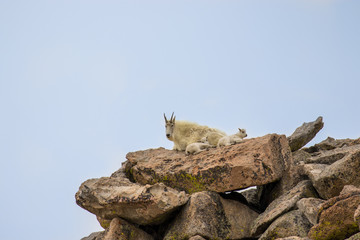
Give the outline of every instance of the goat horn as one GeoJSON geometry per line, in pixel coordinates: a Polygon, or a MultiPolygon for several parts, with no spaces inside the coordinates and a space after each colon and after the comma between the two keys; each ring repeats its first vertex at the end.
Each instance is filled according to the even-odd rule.
{"type": "Polygon", "coordinates": [[[170,121],[173,122],[175,120],[173,119],[174,111],[171,116],[171,117],[170,121]]]}
{"type": "Polygon", "coordinates": [[[165,122],[169,122],[168,121],[166,117],[165,112],[164,115],[165,122]]]}

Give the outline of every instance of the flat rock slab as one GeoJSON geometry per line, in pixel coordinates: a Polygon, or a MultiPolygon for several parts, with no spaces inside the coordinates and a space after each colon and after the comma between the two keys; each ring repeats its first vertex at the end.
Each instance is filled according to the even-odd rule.
{"type": "Polygon", "coordinates": [[[301,126],[296,129],[292,135],[288,137],[289,144],[291,148],[292,152],[298,150],[304,146],[314,138],[318,132],[322,129],[324,125],[322,117],[318,117],[314,122],[305,123],[301,126]]]}
{"type": "Polygon", "coordinates": [[[169,150],[163,148],[140,151],[129,153],[126,156],[128,160],[125,166],[125,170],[128,177],[134,181],[143,184],[154,184],[159,182],[163,182],[168,186],[191,193],[208,190],[218,192],[231,191],[258,185],[262,185],[279,180],[283,175],[285,163],[292,157],[287,139],[284,135],[271,134],[262,137],[244,140],[244,141],[235,145],[211,149],[195,155],[186,156],[184,152],[180,152],[169,150]]]}
{"type": "Polygon", "coordinates": [[[83,208],[96,215],[103,220],[111,220],[114,218],[119,217],[140,225],[152,225],[159,224],[165,221],[173,211],[186,203],[189,197],[184,191],[180,192],[161,183],[153,185],[148,185],[142,186],[138,184],[130,182],[126,177],[104,177],[97,179],[91,179],[86,181],[80,186],[79,190],[76,194],[76,203],[83,208]]]}

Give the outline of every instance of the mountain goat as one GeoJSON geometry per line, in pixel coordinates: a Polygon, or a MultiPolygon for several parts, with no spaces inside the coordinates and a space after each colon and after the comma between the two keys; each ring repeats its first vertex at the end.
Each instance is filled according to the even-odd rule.
{"type": "Polygon", "coordinates": [[[169,140],[174,142],[173,150],[185,151],[187,146],[192,143],[198,142],[209,133],[216,132],[226,136],[225,133],[217,129],[199,125],[196,123],[184,121],[175,121],[174,113],[173,112],[169,121],[164,114],[165,121],[166,136],[169,140]]]}
{"type": "Polygon", "coordinates": [[[217,146],[219,147],[222,146],[226,146],[234,144],[241,142],[243,138],[247,137],[247,134],[245,129],[242,129],[238,128],[239,130],[239,132],[235,134],[229,136],[225,136],[220,139],[217,146]]]}
{"type": "Polygon", "coordinates": [[[205,150],[209,148],[216,147],[214,146],[209,144],[207,137],[205,137],[201,139],[201,142],[190,143],[189,146],[188,144],[185,151],[186,155],[195,154],[196,154],[205,150]]]}

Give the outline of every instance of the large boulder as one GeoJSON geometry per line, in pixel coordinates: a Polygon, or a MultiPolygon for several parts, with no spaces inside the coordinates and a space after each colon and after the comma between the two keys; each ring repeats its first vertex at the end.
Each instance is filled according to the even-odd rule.
{"type": "Polygon", "coordinates": [[[345,187],[339,196],[330,199],[325,202],[320,208],[318,217],[319,223],[313,227],[311,229],[308,234],[308,237],[315,240],[341,240],[349,237],[360,231],[357,223],[354,219],[354,214],[357,208],[360,204],[360,190],[353,187],[345,187]]]}
{"type": "Polygon", "coordinates": [[[309,180],[306,180],[301,182],[294,188],[289,191],[275,200],[266,208],[265,212],[261,213],[255,221],[254,221],[251,232],[252,236],[257,236],[264,232],[275,219],[295,208],[298,201],[303,198],[316,197],[317,195],[309,180]]]}
{"type": "Polygon", "coordinates": [[[302,237],[307,237],[307,234],[310,229],[312,225],[311,224],[306,217],[302,214],[300,210],[293,210],[283,215],[274,221],[269,227],[262,235],[258,240],[270,240],[287,237],[293,236],[302,237]]]}
{"type": "Polygon", "coordinates": [[[222,198],[219,194],[212,192],[199,192],[191,195],[189,202],[184,207],[171,225],[164,238],[164,240],[178,239],[186,239],[198,235],[207,239],[241,239],[250,237],[250,230],[251,224],[258,214],[242,203],[232,200],[222,198]]]}
{"type": "Polygon", "coordinates": [[[298,150],[304,146],[314,138],[318,132],[322,129],[324,125],[322,117],[318,117],[314,122],[305,123],[301,126],[296,129],[292,135],[288,137],[289,144],[292,151],[294,151],[298,150]]]}
{"type": "Polygon", "coordinates": [[[186,203],[189,197],[185,192],[180,192],[161,183],[153,185],[142,185],[130,182],[127,178],[119,176],[117,177],[105,177],[97,179],[91,179],[86,181],[80,186],[79,190],[76,194],[76,203],[83,208],[96,215],[103,220],[111,220],[114,218],[119,217],[140,225],[150,225],[159,224],[163,222],[178,208],[186,203]]]}
{"type": "Polygon", "coordinates": [[[209,190],[209,191],[222,192],[235,190],[257,185],[262,185],[276,181],[282,177],[284,170],[285,162],[289,162],[288,158],[291,158],[291,154],[287,139],[284,135],[271,134],[263,137],[248,139],[235,145],[218,148],[210,149],[195,155],[186,156],[184,152],[180,152],[163,149],[163,148],[134,152],[127,154],[128,161],[125,165],[127,176],[134,181],[143,184],[154,184],[159,182],[163,182],[168,186],[191,193],[209,190]]]}
{"type": "Polygon", "coordinates": [[[330,165],[322,164],[318,163],[312,164],[305,164],[304,167],[305,170],[312,181],[315,188],[318,192],[321,197],[325,199],[329,199],[333,197],[338,196],[340,192],[345,185],[354,185],[360,188],[360,145],[355,145],[348,147],[344,147],[340,149],[336,149],[324,152],[317,156],[318,161],[322,162],[326,161],[327,163],[330,159],[337,160],[330,165]]]}

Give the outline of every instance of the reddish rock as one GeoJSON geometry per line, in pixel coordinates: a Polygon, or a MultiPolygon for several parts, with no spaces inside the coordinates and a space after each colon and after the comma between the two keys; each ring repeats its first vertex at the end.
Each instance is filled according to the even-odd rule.
{"type": "Polygon", "coordinates": [[[321,205],[319,212],[319,224],[315,225],[309,232],[308,237],[315,240],[341,240],[349,237],[358,232],[359,230],[358,224],[354,220],[354,214],[357,208],[360,204],[360,196],[359,189],[353,188],[348,188],[343,191],[343,194],[336,197],[330,199],[321,205]],[[355,191],[350,191],[351,189],[355,189],[355,191]]]}
{"type": "Polygon", "coordinates": [[[258,185],[262,185],[276,181],[282,177],[285,166],[285,162],[290,162],[291,154],[287,139],[284,135],[271,134],[263,137],[248,139],[235,145],[222,147],[208,150],[192,156],[185,156],[185,152],[180,152],[168,150],[161,148],[135,152],[127,154],[128,161],[125,165],[127,176],[137,182],[143,184],[153,184],[162,182],[171,187],[191,193],[207,190],[218,192],[222,192],[240,189],[258,185]]]}

